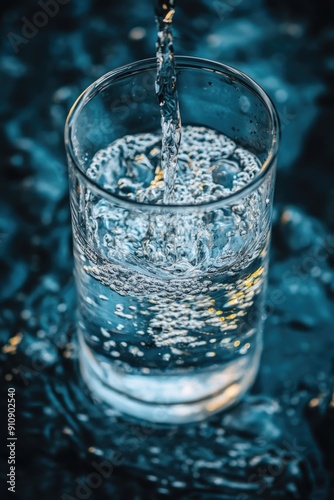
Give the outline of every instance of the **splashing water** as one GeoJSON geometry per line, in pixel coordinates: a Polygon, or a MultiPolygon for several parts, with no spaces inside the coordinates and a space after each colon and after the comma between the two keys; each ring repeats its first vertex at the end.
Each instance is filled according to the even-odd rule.
{"type": "Polygon", "coordinates": [[[174,187],[178,166],[178,154],[181,138],[181,121],[177,91],[176,86],[176,72],[174,56],[172,26],[172,21],[174,13],[174,0],[158,0],[156,7],[156,20],[158,28],[158,38],[156,46],[157,50],[156,54],[157,60],[156,92],[161,110],[162,146],[161,159],[161,163],[164,180],[164,191],[163,200],[164,204],[169,204],[173,203],[173,195],[174,187]]]}

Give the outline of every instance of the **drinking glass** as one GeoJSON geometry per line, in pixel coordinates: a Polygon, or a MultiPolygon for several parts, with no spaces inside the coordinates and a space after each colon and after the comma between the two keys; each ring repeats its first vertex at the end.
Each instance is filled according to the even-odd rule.
{"type": "MultiPolygon", "coordinates": [[[[91,85],[78,99],[70,111],[66,126],[65,139],[69,165],[70,193],[75,263],[75,276],[78,300],[77,317],[80,368],[87,386],[97,399],[128,415],[157,422],[183,423],[200,420],[237,402],[254,381],[260,361],[275,171],[279,140],[279,123],[274,106],[264,91],[249,77],[237,70],[219,63],[190,57],[177,57],[177,86],[183,127],[194,126],[206,152],[215,162],[208,175],[215,175],[215,183],[223,188],[214,199],[164,205],[162,200],[141,202],[140,193],[120,194],[117,190],[125,175],[143,175],[143,184],[160,185],[163,173],[159,170],[148,179],[145,169],[145,158],[141,155],[112,172],[113,164],[106,152],[109,146],[122,138],[142,134],[161,133],[161,116],[155,93],[156,61],[152,59],[136,62],[110,72],[91,85]],[[224,161],[224,151],[206,144],[206,129],[215,130],[231,139],[242,172],[240,186],[228,194],[222,194],[227,184],[235,181],[234,161],[224,161]],[[96,154],[106,174],[96,176],[96,154]],[[252,169],[255,157],[258,169],[252,169]]],[[[125,155],[124,140],[119,155],[125,155]]]]}

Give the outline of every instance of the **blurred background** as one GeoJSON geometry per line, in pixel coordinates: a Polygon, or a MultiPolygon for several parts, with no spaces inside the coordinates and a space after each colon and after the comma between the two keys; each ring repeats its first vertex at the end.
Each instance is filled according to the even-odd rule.
{"type": "MultiPolygon", "coordinates": [[[[281,498],[320,499],[333,498],[334,446],[334,171],[333,167],[334,57],[334,24],[330,2],[323,0],[178,0],[174,19],[175,53],[213,59],[236,67],[251,76],[271,95],[281,119],[282,135],[275,204],[272,254],[265,334],[265,349],[260,373],[251,394],[235,408],[204,423],[180,429],[125,422],[111,409],[103,410],[94,405],[78,377],[73,317],[74,298],[66,161],[62,134],[67,113],[77,96],[97,78],[108,71],[132,61],[154,56],[156,35],[153,2],[85,0],[12,0],[1,4],[0,72],[1,76],[0,262],[1,278],[0,348],[1,436],[6,438],[7,388],[16,388],[17,420],[17,497],[21,499],[151,499],[156,498],[225,499],[281,498]]],[[[7,449],[1,449],[1,485],[6,499],[7,449]]]]}

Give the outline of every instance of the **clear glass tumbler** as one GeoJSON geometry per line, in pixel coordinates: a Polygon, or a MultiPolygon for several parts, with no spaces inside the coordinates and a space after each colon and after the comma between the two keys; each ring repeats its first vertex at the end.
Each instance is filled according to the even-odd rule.
{"type": "Polygon", "coordinates": [[[179,162],[187,161],[188,174],[178,187],[179,191],[203,190],[203,196],[166,206],[157,194],[163,182],[160,165],[161,117],[155,94],[156,59],[140,61],[110,72],[91,85],[76,101],[67,120],[65,138],[69,164],[70,195],[74,243],[76,285],[78,296],[78,329],[81,369],[84,380],[96,398],[129,415],[157,422],[184,423],[201,419],[236,402],[252,384],[257,372],[261,353],[267,268],[276,162],[279,140],[278,118],[270,99],[257,84],[241,72],[219,63],[188,57],[177,57],[177,83],[183,130],[193,130],[201,162],[192,170],[190,156],[179,155],[179,162]],[[143,152],[133,154],[134,137],[141,133],[143,152]],[[143,200],[143,190],[152,194],[143,200]],[[201,182],[197,179],[200,165],[201,182]],[[150,165],[155,160],[155,171],[150,165]],[[221,139],[220,133],[230,139],[221,139]]]}

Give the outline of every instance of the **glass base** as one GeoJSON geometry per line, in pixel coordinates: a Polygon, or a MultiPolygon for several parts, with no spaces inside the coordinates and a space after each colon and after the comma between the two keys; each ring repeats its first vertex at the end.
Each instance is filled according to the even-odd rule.
{"type": "Polygon", "coordinates": [[[202,420],[217,412],[227,408],[238,401],[252,385],[257,374],[262,348],[261,334],[258,334],[257,345],[253,352],[214,370],[198,372],[193,374],[157,375],[134,375],[116,370],[113,365],[99,359],[89,348],[79,333],[79,350],[80,368],[84,381],[94,397],[111,406],[121,412],[136,418],[158,423],[180,424],[202,420]]]}

